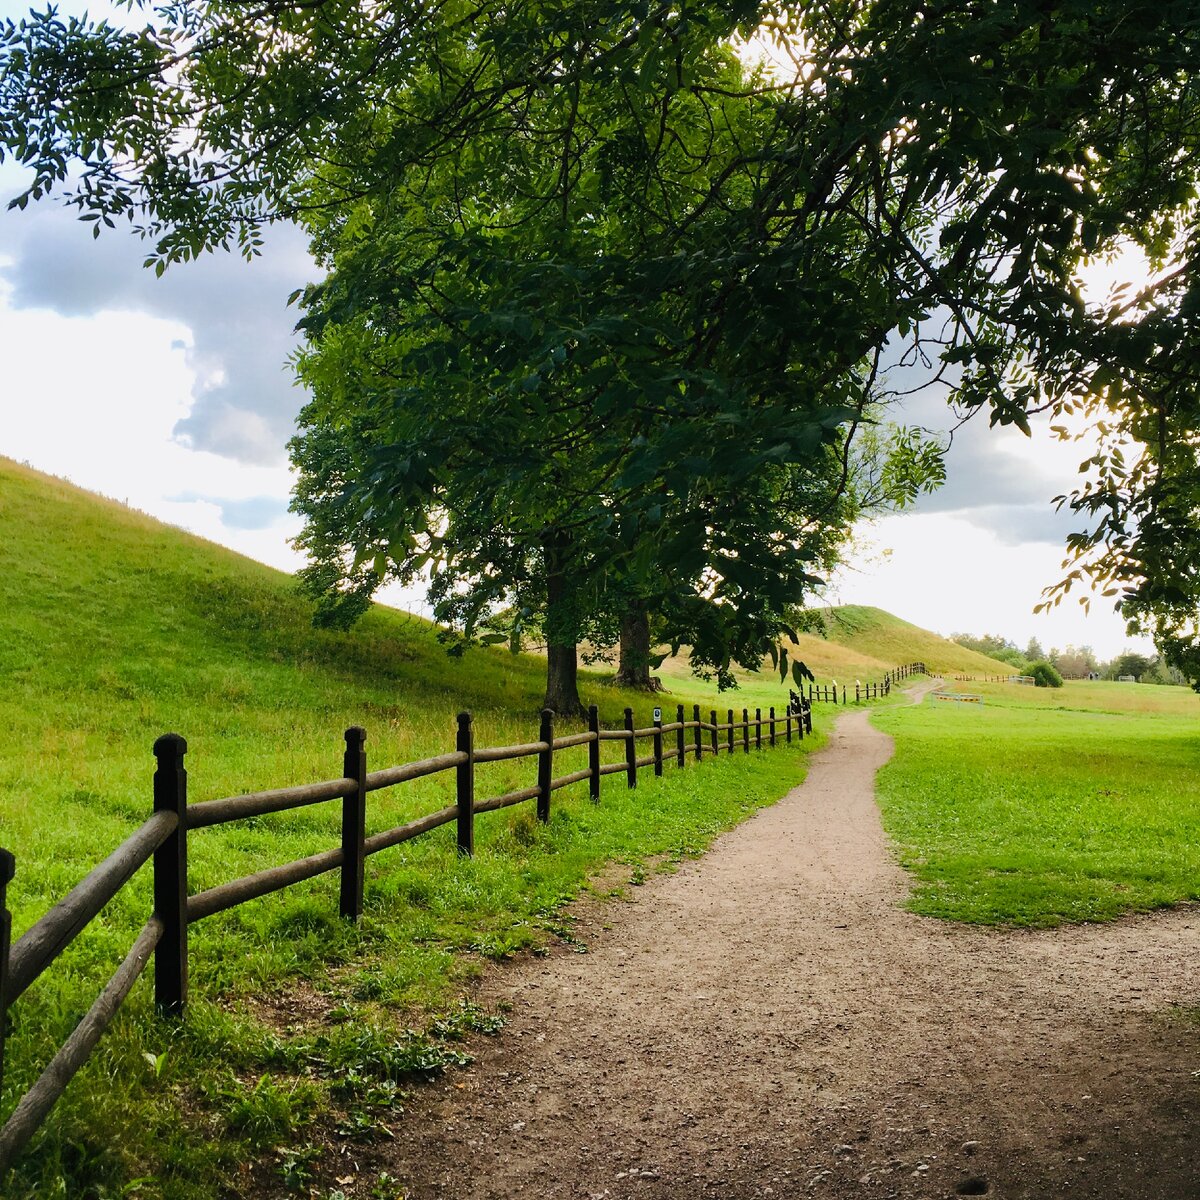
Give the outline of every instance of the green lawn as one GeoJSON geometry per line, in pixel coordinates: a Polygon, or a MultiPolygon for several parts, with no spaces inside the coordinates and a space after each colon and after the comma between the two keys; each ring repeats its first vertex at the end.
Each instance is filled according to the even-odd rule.
{"type": "Polygon", "coordinates": [[[884,825],[916,883],[909,905],[918,913],[969,922],[1048,926],[1070,921],[1096,921],[1200,898],[1200,697],[1184,688],[1077,682],[1058,690],[977,684],[950,687],[984,694],[984,705],[954,705],[928,699],[919,707],[881,709],[873,721],[896,738],[896,756],[879,776],[879,793],[884,825]]]}

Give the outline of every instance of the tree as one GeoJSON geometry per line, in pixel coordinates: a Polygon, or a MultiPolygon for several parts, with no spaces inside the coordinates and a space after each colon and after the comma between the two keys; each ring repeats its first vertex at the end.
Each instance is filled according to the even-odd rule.
{"type": "MultiPolygon", "coordinates": [[[[314,394],[293,451],[302,477],[296,507],[310,523],[300,542],[315,560],[305,579],[328,597],[325,612],[353,616],[362,597],[386,577],[432,570],[438,616],[497,641],[496,610],[519,622],[536,609],[549,647],[547,706],[577,712],[576,645],[618,622],[648,671],[651,617],[661,640],[690,646],[692,665],[728,685],[733,661],[755,667],[786,627],[785,619],[858,515],[868,507],[901,502],[941,475],[936,448],[913,432],[852,436],[872,415],[877,372],[861,330],[831,327],[817,338],[806,320],[812,295],[781,288],[771,240],[777,224],[764,221],[757,244],[730,260],[746,197],[758,188],[759,165],[744,152],[779,115],[728,48],[703,43],[692,58],[675,60],[676,88],[665,96],[588,81],[501,115],[433,169],[398,176],[387,195],[321,205],[349,188],[328,174],[315,183],[309,227],[328,278],[304,296],[309,346],[299,365],[314,394]],[[561,156],[561,128],[570,127],[568,167],[561,156]]],[[[828,214],[807,248],[811,291],[872,283],[856,222],[828,214]]]]}
{"type": "Polygon", "coordinates": [[[1138,653],[1127,651],[1117,657],[1110,666],[1110,677],[1116,679],[1127,676],[1139,679],[1151,670],[1154,661],[1152,657],[1138,653]]]}
{"type": "Polygon", "coordinates": [[[1000,635],[986,634],[978,637],[963,633],[956,633],[951,635],[951,640],[977,652],[995,657],[999,654],[1006,652],[1016,652],[1016,646],[1012,641],[1000,635]]]}
{"type": "Polygon", "coordinates": [[[1041,661],[1030,664],[1027,672],[1032,676],[1037,687],[1044,687],[1059,688],[1063,686],[1063,680],[1061,676],[1052,664],[1046,661],[1041,661]]]}
{"type": "MultiPolygon", "coordinates": [[[[805,7],[548,3],[412,10],[328,0],[308,7],[167,6],[143,33],[43,15],[6,29],[0,61],[0,140],[35,170],[27,201],[58,185],[79,162],[75,200],[97,225],[128,214],[152,240],[160,264],[235,239],[251,252],[263,219],[389,195],[398,177],[437,170],[481,133],[547,98],[570,114],[572,94],[593,82],[659,99],[694,85],[678,68],[730,36],[766,25],[798,70],[769,94],[773,119],[758,124],[737,165],[755,184],[739,193],[718,185],[686,214],[685,227],[713,216],[724,240],[723,287],[703,275],[714,263],[684,264],[689,292],[710,307],[681,310],[726,355],[780,295],[810,335],[806,384],[841,402],[838,387],[889,338],[930,359],[962,409],[1025,428],[1033,412],[1052,412],[1066,435],[1085,420],[1105,439],[1082,486],[1062,499],[1089,525],[1068,543],[1078,562],[1049,600],[1052,604],[1086,579],[1112,597],[1134,624],[1152,630],[1174,661],[1200,675],[1200,540],[1195,536],[1199,442],[1196,272],[1200,16],[1192,0],[966,0],[839,0],[805,7]],[[1143,250],[1154,274],[1145,289],[1086,304],[1076,283],[1080,266],[1126,246],[1143,250]]],[[[574,121],[543,126],[569,177],[574,167],[574,121]]]]}
{"type": "Polygon", "coordinates": [[[1069,644],[1064,651],[1058,652],[1051,656],[1054,667],[1064,679],[1083,679],[1098,668],[1095,655],[1090,646],[1075,647],[1069,644]]]}

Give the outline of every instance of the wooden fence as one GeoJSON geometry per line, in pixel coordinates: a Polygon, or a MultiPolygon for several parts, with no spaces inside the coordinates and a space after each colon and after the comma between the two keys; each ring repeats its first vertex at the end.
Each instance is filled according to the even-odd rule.
{"type": "Polygon", "coordinates": [[[153,911],[123,961],[91,1007],[0,1130],[0,1175],[26,1144],[89,1055],[152,958],[156,1007],[163,1016],[182,1017],[188,1000],[188,926],[204,918],[327,872],[340,871],[339,902],[341,917],[357,922],[363,907],[365,858],[447,824],[455,823],[458,852],[472,855],[476,816],[532,800],[539,820],[548,822],[553,792],[587,780],[591,800],[599,803],[603,776],[624,773],[628,788],[636,788],[638,771],[652,766],[657,777],[672,760],[682,769],[690,758],[744,751],[769,745],[811,733],[811,713],[743,711],[739,722],[730,708],[723,723],[714,709],[706,722],[695,705],[689,721],[681,704],[675,721],[665,725],[657,708],[651,725],[637,729],[631,708],[624,709],[624,729],[601,729],[596,705],[589,708],[588,731],[555,737],[551,710],[543,710],[538,740],[517,746],[476,748],[471,714],[458,714],[455,751],[373,772],[367,771],[366,731],[358,726],[347,729],[341,779],[188,804],[185,739],[168,733],[154,743],[153,812],[146,822],[13,944],[5,892],[16,871],[14,855],[0,848],[0,1086],[4,1068],[4,1038],[9,1009],[58,958],[145,863],[153,863],[153,911]],[[336,800],[341,800],[341,846],[193,894],[187,888],[188,835],[194,830],[336,800]],[[366,836],[366,794],[450,770],[455,773],[456,803],[381,833],[366,836]],[[537,783],[481,801],[475,795],[475,764],[536,757],[537,783]],[[587,745],[588,768],[554,777],[556,751],[587,745]],[[601,764],[601,742],[624,741],[625,761],[601,764]],[[639,755],[637,742],[649,740],[651,753],[639,755]]]}
{"type": "MultiPolygon", "coordinates": [[[[925,663],[915,662],[894,668],[886,673],[882,681],[863,684],[859,680],[854,683],[855,703],[875,699],[889,695],[893,681],[908,678],[914,675],[927,673],[925,663]]],[[[848,683],[840,687],[834,682],[828,685],[809,683],[807,699],[811,702],[826,702],[834,704],[847,704],[850,689],[848,683]]]]}

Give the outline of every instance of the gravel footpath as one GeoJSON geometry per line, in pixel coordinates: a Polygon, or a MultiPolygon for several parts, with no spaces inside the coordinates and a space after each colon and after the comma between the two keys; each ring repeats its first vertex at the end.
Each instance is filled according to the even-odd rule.
{"type": "Polygon", "coordinates": [[[1200,912],[1189,908],[1111,924],[1035,932],[980,930],[919,918],[901,909],[908,881],[891,856],[874,801],[874,775],[892,754],[892,740],[869,725],[866,712],[844,713],[801,787],[718,840],[705,856],[633,890],[629,902],[582,901],[574,910],[587,955],[565,949],[490,972],[481,985],[482,1002],[513,1005],[503,1035],[476,1042],[477,1064],[419,1092],[387,1148],[368,1157],[402,1181],[410,1197],[682,1200],[686,1197],[1055,1197],[1172,1200],[1200,1197],[1200,1027],[1172,1008],[1200,998],[1200,912]]]}

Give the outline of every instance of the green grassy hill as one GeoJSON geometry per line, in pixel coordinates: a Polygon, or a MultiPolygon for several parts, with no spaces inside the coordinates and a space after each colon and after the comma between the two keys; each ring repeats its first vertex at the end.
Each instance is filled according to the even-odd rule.
{"type": "MultiPolygon", "coordinates": [[[[1012,674],[1012,666],[971,650],[874,607],[846,605],[817,610],[825,634],[802,634],[789,651],[813,672],[818,682],[871,682],[881,680],[885,672],[897,666],[914,662],[924,662],[932,673],[990,676],[1012,674]]],[[[692,687],[686,656],[664,662],[659,674],[670,687],[686,690],[692,687]]],[[[741,670],[735,672],[741,688],[762,687],[761,677],[741,670]]],[[[770,663],[764,665],[764,676],[771,678],[770,663]]],[[[740,704],[741,697],[735,692],[731,698],[740,704]]]]}
{"type": "Polygon", "coordinates": [[[897,664],[922,660],[933,673],[955,673],[989,675],[1013,673],[1010,665],[971,650],[874,607],[846,605],[820,610],[825,636],[802,635],[795,651],[821,679],[874,678],[876,672],[897,664]]]}
{"type": "MultiPolygon", "coordinates": [[[[369,760],[374,768],[450,749],[456,710],[474,711],[480,745],[529,740],[540,702],[545,664],[537,656],[478,649],[457,660],[446,656],[430,623],[409,614],[377,606],[349,634],[315,630],[289,576],[53,478],[0,458],[0,675],[6,682],[0,701],[8,752],[0,760],[0,812],[4,843],[19,852],[53,850],[51,867],[34,880],[23,871],[13,889],[19,925],[74,882],[82,857],[114,843],[149,809],[150,750],[156,736],[171,729],[187,737],[193,797],[199,799],[329,777],[339,772],[342,729],[354,723],[367,727],[369,760]]],[[[893,664],[923,659],[934,669],[993,673],[1004,667],[874,608],[831,609],[826,640],[805,635],[796,651],[821,678],[874,678],[893,664]]],[[[770,672],[744,676],[740,691],[720,697],[678,661],[664,665],[665,705],[700,702],[704,708],[784,705],[787,691],[770,672]]],[[[627,702],[640,714],[656,701],[619,692],[585,670],[581,690],[614,725],[627,702]]],[[[498,786],[508,781],[503,767],[490,768],[498,786]]],[[[418,799],[438,785],[411,788],[418,799]]]]}

